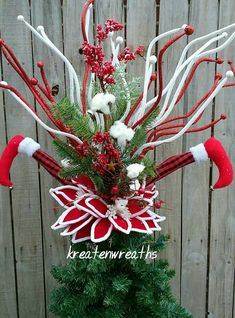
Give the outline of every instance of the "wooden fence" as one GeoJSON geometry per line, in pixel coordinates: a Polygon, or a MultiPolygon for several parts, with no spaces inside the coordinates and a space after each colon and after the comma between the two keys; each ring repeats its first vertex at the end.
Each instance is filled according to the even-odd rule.
{"type": "MultiPolygon", "coordinates": [[[[178,300],[192,312],[195,318],[211,317],[216,318],[235,318],[234,294],[235,208],[234,186],[211,193],[210,185],[217,175],[215,168],[206,164],[202,166],[193,166],[172,175],[162,181],[159,186],[161,199],[167,202],[161,212],[168,218],[163,227],[165,233],[171,234],[171,242],[164,254],[177,273],[172,285],[178,300]]],[[[43,169],[38,171],[37,164],[31,160],[18,157],[11,172],[15,187],[12,192],[4,188],[0,187],[0,318],[53,317],[46,308],[50,301],[50,293],[55,284],[50,274],[51,264],[65,263],[68,249],[68,242],[50,229],[50,225],[56,220],[52,209],[55,203],[48,194],[48,189],[56,185],[43,169]]],[[[34,25],[44,25],[51,39],[65,54],[79,72],[84,69],[84,63],[78,52],[82,41],[79,21],[82,7],[85,0],[0,0],[0,34],[14,50],[29,74],[38,74],[36,61],[45,59],[46,69],[51,85],[59,85],[59,97],[64,96],[67,77],[62,62],[31,35],[22,24],[16,21],[16,15],[21,14],[34,25]]],[[[235,21],[235,0],[96,0],[93,17],[94,23],[102,23],[109,17],[126,23],[127,45],[134,48],[139,44],[147,45],[156,34],[187,23],[195,26],[196,35],[201,35],[235,21]]],[[[220,93],[204,117],[205,122],[224,112],[228,114],[228,120],[219,124],[214,130],[186,137],[178,142],[159,148],[156,155],[159,162],[171,155],[181,152],[209,137],[212,133],[222,141],[235,164],[235,151],[232,143],[235,133],[234,119],[235,115],[235,89],[229,89],[220,93]]],[[[53,153],[50,139],[10,97],[0,91],[0,145],[1,151],[12,136],[19,133],[37,139],[49,153],[53,153]]],[[[176,111],[179,114],[191,107],[209,87],[215,71],[225,72],[229,66],[225,63],[216,70],[212,62],[200,68],[183,101],[176,111]]],[[[1,57],[1,78],[13,84],[33,103],[22,82],[1,57]]],[[[164,63],[164,70],[171,74],[182,49],[186,43],[186,39],[182,39],[170,50],[164,63]]],[[[137,63],[129,66],[129,70],[133,75],[142,76],[144,66],[140,59],[137,63]]],[[[226,58],[235,58],[235,42],[222,55],[226,58]]]]}

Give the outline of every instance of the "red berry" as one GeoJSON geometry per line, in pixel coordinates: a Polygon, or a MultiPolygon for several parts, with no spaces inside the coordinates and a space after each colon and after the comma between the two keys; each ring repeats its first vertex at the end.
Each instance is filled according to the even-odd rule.
{"type": "Polygon", "coordinates": [[[221,78],[222,80],[223,76],[221,73],[217,73],[215,76],[215,78],[220,80],[221,78]]]}
{"type": "Polygon", "coordinates": [[[163,201],[159,201],[159,202],[155,204],[155,208],[158,209],[160,209],[162,205],[164,202],[163,201]]]}
{"type": "Polygon", "coordinates": [[[44,64],[42,61],[38,61],[37,64],[38,67],[41,68],[45,65],[44,64]]]}
{"type": "Polygon", "coordinates": [[[31,81],[32,86],[33,85],[37,85],[38,84],[38,80],[36,78],[32,78],[31,81]]]}
{"type": "Polygon", "coordinates": [[[186,35],[190,35],[194,33],[194,29],[193,26],[189,25],[188,24],[185,28],[185,31],[186,35]]]}
{"type": "Polygon", "coordinates": [[[220,118],[223,120],[227,119],[227,115],[225,114],[221,114],[220,118]]]}
{"type": "Polygon", "coordinates": [[[140,195],[145,193],[145,189],[141,188],[140,188],[138,192],[139,192],[140,195]]]}
{"type": "Polygon", "coordinates": [[[156,81],[157,80],[157,76],[156,73],[153,73],[151,76],[150,80],[152,81],[156,81]]]}
{"type": "Polygon", "coordinates": [[[224,61],[224,59],[220,58],[219,58],[215,61],[219,64],[222,64],[224,61]]]}
{"type": "Polygon", "coordinates": [[[145,157],[142,153],[140,156],[139,154],[139,159],[143,159],[145,157]]]}
{"type": "Polygon", "coordinates": [[[119,188],[117,186],[113,186],[111,190],[111,194],[117,194],[119,192],[119,188]]]}

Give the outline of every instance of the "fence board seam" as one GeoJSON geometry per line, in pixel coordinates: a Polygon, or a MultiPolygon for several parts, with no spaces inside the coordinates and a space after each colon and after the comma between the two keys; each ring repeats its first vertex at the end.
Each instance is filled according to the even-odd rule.
{"type": "MultiPolygon", "coordinates": [[[[14,279],[16,307],[17,318],[19,318],[19,305],[18,286],[17,276],[16,259],[15,241],[14,224],[13,213],[12,194],[10,190],[9,193],[10,210],[11,222],[11,226],[10,224],[11,232],[12,246],[13,248],[12,253],[13,259],[14,279]]],[[[5,125],[5,137],[6,145],[8,142],[8,130],[7,126],[6,107],[5,93],[6,92],[2,91],[2,95],[3,109],[5,125]]],[[[3,56],[1,52],[0,56],[1,70],[1,78],[4,82],[3,65],[3,56]]],[[[0,38],[2,35],[0,31],[0,33],[0,38]]]]}
{"type": "MultiPolygon", "coordinates": [[[[65,56],[65,45],[64,36],[65,38],[64,22],[63,5],[63,0],[60,0],[61,8],[61,24],[62,40],[62,51],[65,56]]],[[[65,93],[67,96],[67,89],[66,72],[66,68],[65,63],[63,63],[64,77],[64,85],[65,93]]]]}
{"type": "MultiPolygon", "coordinates": [[[[183,167],[181,175],[181,198],[180,196],[181,202],[181,214],[180,212],[181,219],[181,223],[180,221],[181,227],[181,233],[180,238],[181,242],[180,255],[180,275],[179,273],[180,279],[180,287],[179,291],[180,295],[179,294],[180,305],[182,302],[182,274],[183,250],[183,202],[184,182],[184,173],[185,169],[183,167]]],[[[187,102],[188,96],[187,94],[184,95],[183,112],[186,113],[188,101],[187,102]]],[[[186,152],[186,137],[184,134],[182,137],[182,152],[186,152]]],[[[188,0],[187,15],[187,24],[189,24],[190,18],[190,0],[188,0]]],[[[186,42],[188,45],[189,41],[189,37],[188,36],[186,42]]],[[[188,51],[185,58],[185,59],[188,58],[188,51]]],[[[183,122],[187,121],[185,120],[187,119],[183,119],[183,122]]]]}
{"type": "MultiPolygon", "coordinates": [[[[44,300],[44,312],[45,318],[47,318],[47,304],[46,293],[47,295],[46,289],[46,285],[45,264],[45,254],[44,247],[45,241],[44,243],[43,226],[43,217],[42,196],[42,183],[40,170],[40,166],[37,162],[38,176],[39,192],[40,212],[40,218],[41,234],[42,254],[42,258],[43,258],[42,262],[43,280],[44,300]]],[[[31,41],[32,62],[32,66],[33,76],[35,76],[35,67],[34,52],[34,48],[33,35],[30,31],[31,41]]],[[[39,141],[39,127],[37,121],[35,124],[36,135],[36,139],[38,143],[39,141]]],[[[30,0],[29,5],[30,23],[32,26],[32,9],[31,2],[30,0]]],[[[37,104],[35,98],[34,100],[34,106],[36,113],[37,111],[37,104]]]]}
{"type": "MultiPolygon", "coordinates": [[[[209,187],[208,196],[208,236],[207,241],[208,239],[207,246],[207,269],[206,280],[207,278],[206,287],[206,297],[205,318],[209,315],[209,302],[210,282],[210,274],[211,254],[211,237],[212,217],[212,191],[209,187]]],[[[209,179],[209,185],[212,186],[214,164],[210,162],[209,179]]],[[[218,0],[217,21],[217,29],[219,29],[220,23],[220,0],[218,0]]],[[[216,97],[215,97],[212,102],[212,120],[216,119],[215,118],[215,105],[216,97]]],[[[214,127],[211,127],[211,136],[214,136],[214,127]]],[[[215,75],[217,72],[217,64],[215,64],[215,75]]],[[[216,58],[218,57],[218,53],[216,53],[216,58]]]]}

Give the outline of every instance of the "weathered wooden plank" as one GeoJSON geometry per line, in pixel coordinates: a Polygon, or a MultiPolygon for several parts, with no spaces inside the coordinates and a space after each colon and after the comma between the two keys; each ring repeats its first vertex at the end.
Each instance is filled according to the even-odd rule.
{"type": "MultiPolygon", "coordinates": [[[[40,171],[40,178],[42,205],[43,245],[45,279],[46,304],[50,304],[50,294],[56,283],[49,272],[53,264],[57,265],[65,262],[68,248],[68,239],[61,237],[58,232],[52,231],[50,227],[55,221],[61,212],[59,209],[56,214],[53,211],[53,207],[57,205],[55,201],[49,194],[49,189],[60,185],[42,168],[40,171]]],[[[48,36],[57,47],[63,52],[63,37],[61,4],[60,0],[54,0],[49,2],[39,1],[33,1],[31,7],[31,12],[32,22],[34,26],[43,25],[48,36]]],[[[59,85],[59,94],[55,97],[58,101],[65,96],[64,66],[63,62],[49,49],[41,42],[37,38],[33,37],[34,67],[35,76],[40,80],[40,74],[36,62],[39,60],[43,60],[45,65],[45,70],[50,86],[59,85]]],[[[45,130],[39,127],[38,133],[41,146],[45,151],[54,156],[54,149],[52,143],[52,139],[45,130]]],[[[38,104],[37,109],[39,114],[46,119],[38,104]]],[[[47,317],[52,317],[48,311],[47,317]]],[[[48,124],[51,125],[49,120],[47,119],[48,124]]]]}
{"type": "MultiPolygon", "coordinates": [[[[208,207],[209,203],[208,199],[209,195],[209,163],[201,166],[192,165],[186,168],[183,174],[183,187],[182,191],[183,195],[182,210],[182,271],[181,294],[182,304],[190,310],[195,318],[205,317],[206,299],[207,269],[207,255],[208,251],[207,247],[208,241],[208,207]]],[[[218,5],[217,1],[208,0],[206,1],[191,1],[189,23],[195,26],[195,34],[191,37],[199,36],[217,28],[217,20],[218,5]]],[[[205,93],[212,84],[214,79],[214,72],[215,68],[214,64],[203,64],[198,71],[188,91],[186,109],[189,110],[205,93]]],[[[210,137],[210,130],[201,134],[187,135],[185,139],[185,149],[197,144],[210,137]]],[[[200,121],[200,126],[211,121],[212,107],[209,107],[200,121]]]]}
{"type": "MultiPolygon", "coordinates": [[[[17,159],[12,170],[12,177],[15,187],[12,193],[12,199],[13,217],[12,222],[14,231],[16,264],[19,311],[19,317],[25,318],[35,316],[36,312],[38,317],[45,317],[44,291],[43,282],[43,264],[41,234],[40,202],[37,166],[33,161],[22,157],[17,159]]],[[[30,18],[30,13],[28,1],[19,1],[12,0],[1,2],[2,28],[2,34],[6,41],[13,47],[16,54],[27,71],[32,74],[32,61],[31,40],[29,32],[20,23],[16,21],[17,14],[22,13],[28,21],[30,18]]],[[[14,135],[19,133],[36,139],[36,131],[34,122],[8,94],[6,94],[6,115],[8,139],[14,135]]],[[[3,66],[4,79],[19,89],[27,99],[31,100],[29,94],[22,82],[12,69],[4,61],[3,66]]],[[[6,277],[9,277],[9,273],[5,273],[6,277]]]]}
{"type": "MultiPolygon", "coordinates": [[[[178,171],[159,182],[160,199],[165,202],[163,207],[161,213],[166,216],[166,221],[162,223],[163,232],[170,235],[170,240],[169,245],[166,250],[162,253],[161,257],[166,258],[169,262],[170,266],[176,271],[176,275],[172,282],[172,289],[178,300],[180,300],[181,258],[181,192],[182,190],[181,185],[182,171],[178,171]]],[[[174,28],[179,27],[183,24],[187,24],[188,16],[188,0],[183,0],[177,1],[177,5],[174,0],[168,1],[160,1],[159,33],[162,33],[174,28]]],[[[187,41],[186,36],[177,42],[171,47],[167,51],[164,61],[163,67],[164,71],[164,82],[168,83],[176,67],[179,57],[187,41]]],[[[173,155],[182,152],[182,139],[180,139],[173,143],[160,146],[156,152],[156,162],[159,163],[173,155]]],[[[172,114],[172,117],[182,114],[184,110],[184,99],[182,99],[172,114]]],[[[159,42],[158,51],[169,38],[169,37],[159,42]]]]}
{"type": "MultiPolygon", "coordinates": [[[[153,37],[154,39],[156,32],[156,2],[153,0],[146,1],[136,0],[131,0],[127,2],[127,14],[126,12],[127,20],[127,28],[126,32],[127,38],[127,46],[134,50],[140,45],[144,45],[145,50],[153,37]]],[[[128,73],[130,77],[134,76],[139,77],[144,77],[145,62],[142,58],[138,58],[134,61],[130,61],[128,64],[128,73]]]]}
{"type": "MultiPolygon", "coordinates": [[[[17,310],[14,271],[14,249],[12,239],[11,221],[14,228],[17,277],[19,300],[19,309],[20,317],[30,317],[37,312],[37,317],[44,317],[43,274],[42,267],[40,203],[37,182],[36,165],[31,161],[18,158],[13,170],[13,179],[15,183],[15,189],[13,193],[13,221],[11,217],[10,200],[8,190],[0,188],[0,244],[3,257],[0,262],[0,278],[3,287],[0,292],[0,300],[1,314],[5,317],[17,317],[17,310]],[[20,188],[23,179],[25,184],[20,188]]],[[[184,170],[183,186],[181,190],[181,172],[170,176],[159,184],[161,197],[167,204],[161,213],[167,216],[167,220],[163,226],[165,232],[171,234],[170,245],[164,255],[170,262],[171,266],[176,269],[176,278],[173,284],[173,289],[180,299],[180,262],[181,230],[182,230],[182,304],[191,310],[195,317],[205,317],[207,256],[208,210],[208,184],[209,169],[206,165],[202,167],[189,167],[184,170]],[[180,198],[181,191],[183,190],[182,229],[181,229],[180,198]]],[[[212,205],[208,311],[211,317],[230,317],[235,316],[233,305],[234,263],[234,236],[233,232],[234,216],[233,187],[229,189],[216,192],[212,194],[212,205]]],[[[64,32],[64,43],[66,54],[79,72],[84,69],[84,63],[78,52],[82,42],[80,30],[80,14],[84,1],[67,0],[63,1],[63,19],[59,0],[49,2],[31,1],[31,14],[34,25],[44,24],[49,35],[59,48],[63,50],[62,31],[64,32]],[[64,20],[63,28],[61,20],[64,20]]],[[[52,263],[58,264],[64,260],[67,241],[59,237],[57,233],[51,232],[49,225],[55,220],[50,210],[55,204],[48,194],[48,188],[58,185],[42,169],[40,173],[41,183],[42,209],[44,233],[43,237],[46,297],[48,302],[49,291],[54,286],[48,270],[52,263]]],[[[0,2],[0,23],[4,23],[3,34],[8,42],[15,48],[20,59],[26,64],[27,70],[32,71],[30,36],[23,26],[15,23],[16,14],[23,13],[29,21],[29,9],[27,1],[15,2],[17,1],[0,2]]],[[[138,44],[148,44],[150,39],[155,35],[155,28],[156,10],[150,9],[155,6],[155,1],[140,1],[128,0],[127,14],[128,24],[127,36],[129,44],[134,50],[138,44]]],[[[0,105],[0,135],[2,136],[0,148],[4,148],[6,137],[10,138],[17,133],[24,133],[36,139],[35,127],[29,118],[7,95],[6,100],[6,114],[8,135],[5,134],[4,113],[0,105]],[[21,120],[15,124],[15,117],[21,120]]],[[[201,2],[191,1],[190,22],[196,26],[197,34],[202,34],[217,27],[217,1],[208,0],[201,2]]],[[[186,0],[174,1],[161,1],[160,33],[186,22],[188,11],[186,0]]],[[[44,59],[50,83],[60,85],[60,97],[63,97],[63,64],[41,45],[36,40],[33,44],[34,59],[44,59]]],[[[111,17],[120,21],[119,15],[124,16],[122,1],[97,0],[96,9],[96,22],[103,23],[106,18],[111,17]]],[[[207,81],[206,73],[213,72],[213,66],[204,66],[205,70],[198,74],[189,91],[187,101],[190,108],[212,82],[207,81]]],[[[229,112],[229,121],[215,128],[215,135],[221,139],[235,161],[232,147],[234,110],[230,107],[229,112]]],[[[233,21],[234,4],[232,0],[221,0],[220,19],[221,26],[233,21]]],[[[170,76],[184,42],[183,38],[176,46],[176,50],[169,50],[164,66],[170,76]]],[[[165,158],[181,151],[181,140],[177,143],[162,147],[157,154],[157,162],[161,162],[165,158]]],[[[224,112],[224,105],[229,105],[234,98],[233,88],[224,95],[222,92],[216,100],[216,115],[224,112]]],[[[4,62],[4,79],[17,85],[27,97],[27,92],[22,89],[21,81],[16,78],[4,62]]],[[[52,154],[51,141],[39,128],[39,139],[42,147],[52,154]]],[[[144,62],[140,59],[128,68],[132,74],[143,75],[144,62]]],[[[199,143],[203,138],[201,133],[200,136],[187,137],[184,148],[199,143]]],[[[209,121],[211,114],[210,109],[204,121],[209,121]]],[[[226,57],[233,57],[232,50],[226,53],[226,57]]],[[[181,113],[181,104],[175,113],[181,113]]],[[[225,64],[223,70],[227,70],[225,64]]],[[[204,137],[209,136],[209,132],[204,137]]]]}
{"type": "Polygon", "coordinates": [[[234,279],[233,294],[233,305],[232,318],[234,318],[235,316],[235,268],[234,270],[234,279]]]}
{"type": "MultiPolygon", "coordinates": [[[[101,0],[97,0],[95,3],[95,10],[96,14],[95,15],[96,19],[95,23],[98,24],[104,25],[107,19],[112,19],[120,23],[125,23],[124,20],[124,8],[123,1],[101,0]]],[[[104,51],[106,55],[106,60],[110,60],[111,53],[110,42],[108,39],[104,44],[104,51]]],[[[124,30],[118,32],[118,35],[123,36],[124,36],[124,30]]]]}
{"type": "MultiPolygon", "coordinates": [[[[226,318],[233,317],[233,300],[235,253],[235,235],[234,231],[235,223],[235,211],[234,184],[228,188],[217,191],[212,192],[211,234],[209,280],[209,298],[208,305],[209,317],[224,317],[226,318]]],[[[234,88],[229,88],[224,90],[217,96],[215,104],[215,118],[219,117],[221,113],[227,113],[229,118],[215,127],[215,137],[221,140],[229,154],[233,164],[235,161],[235,152],[233,142],[235,132],[234,123],[235,112],[233,102],[235,98],[235,92],[234,88]]],[[[219,16],[220,28],[234,22],[234,15],[235,5],[234,1],[220,1],[220,18],[219,16]]],[[[219,54],[225,58],[225,63],[219,67],[218,71],[224,73],[228,70],[227,59],[231,58],[235,61],[235,43],[234,41],[226,51],[219,54]]],[[[217,169],[213,166],[213,184],[218,176],[217,169]]]]}
{"type": "MultiPolygon", "coordinates": [[[[69,0],[65,0],[63,3],[63,22],[64,44],[64,52],[66,56],[72,64],[82,79],[83,72],[85,68],[85,64],[83,56],[79,53],[79,49],[82,47],[83,39],[81,29],[81,24],[80,22],[81,18],[81,14],[85,1],[69,0]]],[[[91,22],[90,32],[89,36],[91,41],[93,36],[93,30],[92,28],[93,16],[91,12],[90,24],[91,22]]],[[[66,79],[69,77],[66,75],[66,79]]]]}
{"type": "MultiPolygon", "coordinates": [[[[13,237],[11,218],[11,213],[10,194],[7,188],[0,187],[0,252],[1,256],[0,261],[0,279],[1,283],[0,296],[0,304],[1,312],[2,316],[8,318],[13,317],[17,317],[16,289],[16,284],[14,256],[13,237]]],[[[5,106],[3,100],[3,94],[1,89],[0,94],[0,134],[1,138],[0,143],[0,153],[4,149],[6,141],[6,132],[4,108],[5,106]]],[[[0,18],[0,29],[2,29],[2,18],[0,18]]]]}

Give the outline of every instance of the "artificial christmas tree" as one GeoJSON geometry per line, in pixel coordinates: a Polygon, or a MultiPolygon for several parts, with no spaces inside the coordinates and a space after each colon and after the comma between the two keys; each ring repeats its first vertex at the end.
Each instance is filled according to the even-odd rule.
{"type": "Polygon", "coordinates": [[[65,267],[53,267],[52,274],[62,286],[55,290],[52,295],[51,311],[60,317],[142,317],[146,314],[150,317],[191,317],[191,314],[177,304],[170,291],[169,282],[173,275],[173,271],[169,270],[167,262],[158,259],[148,260],[150,254],[155,255],[164,248],[167,238],[163,236],[154,239],[152,234],[161,230],[160,224],[166,218],[159,214],[162,202],[158,200],[158,193],[155,183],[174,171],[194,162],[199,163],[210,159],[218,166],[219,178],[213,189],[217,189],[228,186],[233,181],[233,167],[221,143],[212,137],[205,142],[190,148],[188,152],[173,156],[161,163],[156,163],[146,154],[162,144],[172,142],[186,133],[194,133],[208,129],[227,117],[223,115],[202,127],[195,127],[207,108],[221,89],[234,86],[234,82],[226,83],[229,79],[234,77],[235,72],[231,61],[228,62],[230,69],[225,76],[217,73],[208,92],[183,116],[169,117],[186,92],[199,65],[203,63],[224,63],[221,58],[211,58],[206,56],[221,51],[234,39],[234,32],[230,36],[224,31],[229,31],[235,25],[228,26],[189,42],[183,51],[169,83],[164,88],[163,73],[163,58],[168,48],[184,36],[190,36],[194,31],[191,26],[185,25],[160,35],[151,41],[146,53],[143,93],[140,89],[140,80],[128,76],[126,66],[128,62],[144,56],[144,49],[141,45],[134,51],[127,47],[120,51],[125,39],[114,35],[125,26],[109,18],[103,26],[98,25],[96,31],[96,44],[91,44],[88,38],[89,18],[93,0],[88,0],[83,8],[81,25],[84,39],[81,51],[85,59],[86,67],[81,83],[72,65],[50,40],[41,25],[35,30],[21,15],[17,19],[22,22],[46,45],[65,62],[69,75],[69,96],[60,101],[56,100],[47,80],[42,60],[38,62],[43,85],[38,79],[27,74],[9,46],[1,38],[0,43],[1,51],[8,62],[23,80],[56,129],[51,127],[42,120],[24,97],[12,86],[0,81],[0,87],[9,92],[19,103],[51,136],[56,150],[61,160],[61,164],[42,150],[39,144],[30,138],[17,135],[10,140],[0,159],[0,184],[12,188],[9,172],[14,158],[19,154],[25,154],[33,158],[63,185],[50,190],[50,193],[64,210],[51,227],[55,230],[61,230],[61,235],[71,237],[72,253],[77,252],[76,257],[70,260],[65,267]],[[165,37],[175,34],[160,50],[157,56],[151,54],[156,43],[165,37]],[[106,61],[102,43],[110,41],[112,55],[106,61]],[[189,49],[195,43],[210,39],[191,55],[187,56],[189,49]],[[148,90],[155,82],[158,89],[156,97],[148,99],[148,90]],[[228,37],[219,47],[209,49],[210,44],[228,37]]]}
{"type": "MultiPolygon", "coordinates": [[[[74,259],[70,260],[65,267],[53,267],[52,272],[53,276],[62,286],[54,290],[52,294],[52,303],[50,306],[50,310],[59,317],[81,317],[86,318],[90,317],[103,318],[122,318],[133,317],[138,318],[146,316],[163,318],[174,317],[192,317],[190,313],[177,304],[171,292],[169,283],[174,275],[174,271],[170,270],[166,261],[158,259],[150,263],[145,260],[150,257],[150,251],[160,252],[165,246],[167,242],[167,238],[163,236],[159,236],[155,241],[152,236],[144,235],[137,233],[131,234],[124,239],[123,234],[116,232],[111,239],[99,244],[99,255],[102,256],[102,251],[112,251],[114,255],[116,251],[125,253],[126,257],[113,259],[109,258],[103,259],[98,257],[89,259],[93,255],[85,254],[86,259],[82,259],[78,256],[74,259]]],[[[73,245],[73,249],[77,252],[91,253],[94,248],[94,244],[81,243],[73,245]]]]}

